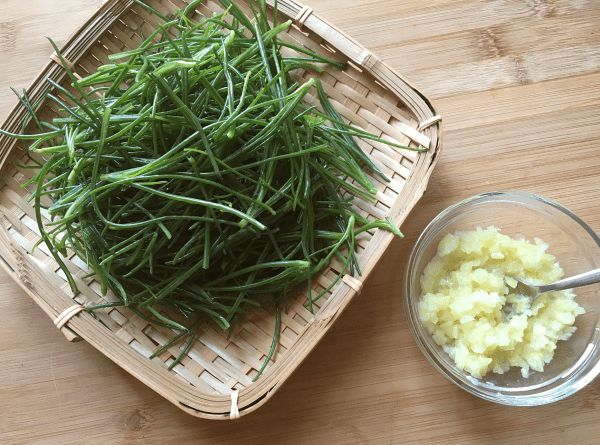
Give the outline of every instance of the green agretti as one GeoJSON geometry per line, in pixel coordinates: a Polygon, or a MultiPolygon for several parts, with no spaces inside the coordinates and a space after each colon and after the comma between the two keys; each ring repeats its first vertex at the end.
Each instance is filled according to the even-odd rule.
{"type": "Polygon", "coordinates": [[[275,304],[276,334],[265,367],[277,345],[281,315],[280,303],[291,293],[308,283],[308,309],[339,280],[341,274],[324,293],[313,295],[310,285],[311,277],[324,268],[335,254],[352,274],[360,272],[355,253],[355,235],[380,226],[401,235],[390,220],[367,221],[352,207],[353,194],[373,203],[376,190],[364,172],[365,167],[386,178],[358,146],[355,136],[394,145],[345,123],[326,96],[318,80],[312,79],[300,86],[293,82],[288,72],[300,68],[320,72],[322,63],[344,66],[277,39],[291,22],[268,24],[265,3],[260,1],[252,21],[230,0],[220,0],[227,11],[194,24],[188,17],[199,2],[195,1],[172,21],[152,11],[166,21],[135,50],[109,56],[114,64],[103,66],[86,78],[77,81],[55,47],[79,97],[49,79],[57,94],[46,94],[64,110],[64,117],[41,123],[25,95],[20,98],[42,133],[33,136],[6,134],[32,143],[28,149],[44,156],[46,162],[35,167],[40,170],[28,183],[37,186],[33,197],[41,236],[76,291],[76,284],[61,258],[70,248],[98,274],[104,294],[109,287],[121,301],[88,308],[90,312],[101,307],[124,305],[152,322],[181,332],[155,354],[188,337],[184,350],[171,366],[189,349],[201,324],[211,319],[231,333],[239,316],[255,306],[275,304]],[[48,195],[53,203],[47,210],[54,220],[43,226],[41,196],[48,195]],[[306,93],[315,86],[322,111],[303,102],[306,93]],[[157,304],[182,313],[177,322],[159,312],[157,304]],[[278,49],[284,45],[307,57],[285,57],[278,49]]]}

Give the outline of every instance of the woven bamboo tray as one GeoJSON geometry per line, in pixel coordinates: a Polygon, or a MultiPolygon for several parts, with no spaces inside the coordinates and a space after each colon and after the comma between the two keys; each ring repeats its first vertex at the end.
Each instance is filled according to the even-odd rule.
{"type": "MultiPolygon", "coordinates": [[[[150,355],[178,333],[152,324],[123,307],[95,311],[96,318],[80,310],[84,307],[117,300],[114,294],[101,295],[99,282],[93,277],[83,278],[90,272],[72,251],[65,262],[78,284],[79,293],[72,293],[64,275],[44,244],[31,253],[32,247],[39,238],[33,207],[26,201],[34,189],[20,187],[32,174],[30,170],[18,171],[11,160],[29,163],[20,144],[0,136],[0,254],[4,260],[0,263],[72,342],[84,339],[116,363],[183,410],[195,416],[211,419],[235,419],[258,408],[277,390],[323,337],[353,297],[361,291],[363,283],[394,237],[390,232],[378,229],[365,233],[358,241],[362,277],[345,276],[316,304],[314,314],[305,309],[306,293],[302,292],[282,315],[278,347],[268,367],[256,382],[252,381],[269,352],[275,326],[275,315],[267,309],[257,309],[237,324],[234,334],[228,339],[217,325],[207,324],[179,364],[170,371],[166,369],[180,353],[185,344],[176,344],[152,359],[150,355]]],[[[348,65],[346,70],[330,67],[319,76],[332,103],[347,121],[382,138],[408,146],[429,148],[426,152],[413,152],[363,140],[359,144],[392,181],[383,183],[376,175],[371,178],[378,190],[376,205],[354,199],[365,217],[389,218],[399,226],[424,192],[441,148],[441,122],[426,98],[373,54],[314,14],[311,9],[290,0],[278,0],[279,14],[293,19],[294,23],[281,38],[348,65]]],[[[158,25],[157,18],[131,0],[108,0],[69,39],[61,51],[77,75],[86,76],[108,61],[108,54],[135,49],[158,25]]],[[[50,88],[45,79],[50,78],[72,91],[64,70],[54,55],[27,92],[33,104],[50,88]]],[[[334,260],[311,284],[315,292],[322,292],[339,273],[342,265],[334,260]]],[[[1,128],[18,134],[28,113],[21,105],[14,108],[1,128]]],[[[188,5],[186,0],[144,0],[165,16],[188,5]]],[[[46,121],[59,116],[56,105],[44,100],[39,106],[39,116],[46,121]]],[[[196,9],[205,16],[224,12],[219,2],[207,0],[196,9]]],[[[299,71],[294,73],[294,80],[302,83],[315,74],[299,71]]],[[[235,0],[250,17],[252,12],[244,0],[235,0]]],[[[307,95],[307,102],[315,101],[315,90],[307,95]]],[[[192,19],[202,20],[197,13],[192,19]]]]}

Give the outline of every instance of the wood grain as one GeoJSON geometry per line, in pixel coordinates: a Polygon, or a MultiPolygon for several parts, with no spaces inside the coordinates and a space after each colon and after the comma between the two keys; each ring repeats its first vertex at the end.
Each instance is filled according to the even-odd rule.
{"type": "MultiPolygon", "coordinates": [[[[402,228],[406,238],[395,241],[363,289],[320,345],[268,403],[254,413],[233,423],[204,421],[189,417],[127,374],[87,344],[69,344],[42,311],[0,270],[0,444],[199,444],[445,444],[597,444],[600,433],[600,384],[598,378],[573,397],[551,405],[533,408],[512,408],[483,402],[454,386],[432,368],[415,345],[405,320],[401,300],[402,275],[410,249],[427,223],[446,206],[471,194],[500,189],[518,189],[547,196],[571,208],[600,233],[600,10],[597,0],[500,0],[426,1],[361,0],[351,4],[342,0],[307,0],[309,7],[377,54],[429,96],[444,119],[444,151],[425,196],[402,228]]],[[[33,0],[0,2],[0,121],[14,101],[7,87],[28,85],[51,54],[43,34],[65,38],[100,1],[33,0]]]]}
{"type": "Polygon", "coordinates": [[[45,37],[49,37],[60,46],[77,27],[101,4],[103,0],[82,0],[56,1],[34,0],[19,1],[13,0],[5,0],[0,2],[0,122],[4,120],[10,110],[18,100],[9,87],[13,88],[19,93],[29,85],[46,64],[53,51],[51,44],[45,37]]]}

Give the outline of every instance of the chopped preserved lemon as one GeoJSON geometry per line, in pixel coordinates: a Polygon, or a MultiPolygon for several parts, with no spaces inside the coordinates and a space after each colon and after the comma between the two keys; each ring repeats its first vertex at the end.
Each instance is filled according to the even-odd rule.
{"type": "Polygon", "coordinates": [[[530,370],[542,372],[545,365],[552,360],[557,341],[568,339],[576,329],[573,325],[577,316],[586,311],[574,301],[574,292],[570,290],[541,295],[532,305],[527,297],[512,293],[513,283],[508,282],[506,277],[511,276],[536,284],[546,284],[559,280],[564,274],[553,255],[546,253],[548,245],[536,238],[533,243],[501,234],[496,227],[448,235],[439,243],[437,254],[425,268],[421,281],[423,295],[419,304],[419,317],[434,339],[455,362],[458,368],[480,379],[490,371],[501,374],[513,366],[520,366],[523,377],[528,377],[530,370]]]}

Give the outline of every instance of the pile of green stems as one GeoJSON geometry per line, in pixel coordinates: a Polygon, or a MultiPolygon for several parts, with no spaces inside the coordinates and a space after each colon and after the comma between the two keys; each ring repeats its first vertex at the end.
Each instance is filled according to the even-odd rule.
{"type": "MultiPolygon", "coordinates": [[[[221,0],[228,12],[193,24],[188,18],[198,1],[165,22],[135,50],[109,56],[113,63],[82,80],[76,79],[55,46],[79,96],[50,80],[54,93],[47,94],[65,113],[51,123],[39,121],[25,93],[21,98],[42,133],[33,136],[11,135],[34,142],[28,149],[44,156],[46,161],[35,166],[39,170],[29,183],[38,186],[33,196],[40,231],[45,242],[76,291],[76,285],[61,257],[71,248],[100,277],[103,295],[109,287],[120,301],[89,308],[124,305],[156,324],[181,331],[173,342],[189,334],[188,349],[200,324],[210,319],[231,332],[239,316],[253,307],[279,302],[291,292],[308,285],[308,308],[333,286],[316,296],[311,291],[311,278],[337,256],[350,273],[360,273],[355,254],[355,235],[381,226],[401,235],[389,220],[368,221],[352,208],[354,194],[374,203],[376,190],[363,170],[371,170],[385,178],[358,145],[355,136],[385,142],[344,122],[327,98],[318,80],[312,79],[302,85],[292,82],[289,72],[298,69],[321,71],[323,64],[341,65],[277,39],[291,22],[269,25],[263,0],[251,21],[233,3],[221,0]],[[41,213],[41,196],[48,195],[53,203],[47,210],[54,220],[43,226],[41,213]],[[302,101],[313,86],[320,101],[320,110],[302,101]],[[284,57],[278,48],[290,47],[303,57],[284,57]],[[166,316],[158,305],[178,311],[182,316],[166,316]]],[[[274,345],[279,331],[280,308],[276,303],[277,326],[274,345]]]]}

